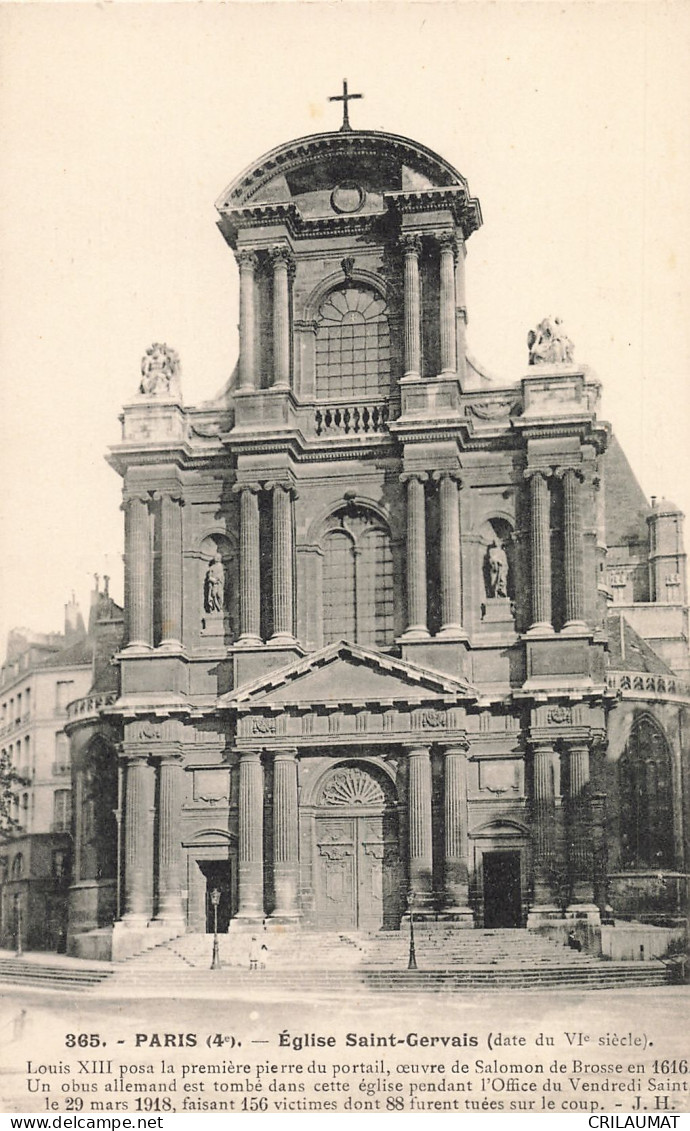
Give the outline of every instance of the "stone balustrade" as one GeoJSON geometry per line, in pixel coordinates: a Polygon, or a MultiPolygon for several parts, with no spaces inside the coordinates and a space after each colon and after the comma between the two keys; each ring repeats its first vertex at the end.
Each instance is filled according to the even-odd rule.
{"type": "Polygon", "coordinates": [[[611,690],[620,691],[624,693],[632,693],[633,698],[637,692],[643,698],[649,697],[671,699],[690,699],[690,682],[674,675],[668,675],[648,672],[620,671],[611,670],[607,674],[607,687],[611,690]]]}
{"type": "Polygon", "coordinates": [[[365,434],[380,433],[388,430],[389,408],[387,402],[377,404],[321,406],[315,409],[314,417],[316,436],[365,434]]]}
{"type": "Polygon", "coordinates": [[[117,692],[91,694],[73,701],[67,706],[67,712],[68,720],[82,719],[89,716],[98,715],[101,709],[114,703],[117,697],[117,692]]]}

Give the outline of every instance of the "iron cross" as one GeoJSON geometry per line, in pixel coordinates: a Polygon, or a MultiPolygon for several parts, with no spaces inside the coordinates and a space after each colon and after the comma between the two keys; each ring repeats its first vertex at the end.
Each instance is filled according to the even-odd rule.
{"type": "Polygon", "coordinates": [[[352,129],[349,119],[348,104],[349,100],[363,98],[363,94],[349,94],[348,89],[347,80],[343,79],[343,94],[338,96],[329,96],[329,101],[343,101],[343,121],[339,131],[348,131],[352,129]]]}

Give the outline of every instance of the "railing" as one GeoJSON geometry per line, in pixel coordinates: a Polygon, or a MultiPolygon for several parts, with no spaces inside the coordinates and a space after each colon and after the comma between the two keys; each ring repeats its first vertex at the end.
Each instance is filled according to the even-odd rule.
{"type": "Polygon", "coordinates": [[[317,436],[369,434],[388,431],[389,407],[386,402],[380,404],[320,406],[315,409],[315,428],[317,436]]]}
{"type": "Polygon", "coordinates": [[[75,719],[97,714],[103,708],[113,703],[117,697],[117,692],[110,692],[108,693],[100,693],[89,695],[73,701],[67,705],[67,715],[69,720],[75,719]]]}
{"type": "Polygon", "coordinates": [[[609,689],[625,692],[639,692],[646,696],[677,698],[690,698],[690,682],[676,676],[644,672],[624,671],[608,671],[607,676],[607,685],[609,689]]]}

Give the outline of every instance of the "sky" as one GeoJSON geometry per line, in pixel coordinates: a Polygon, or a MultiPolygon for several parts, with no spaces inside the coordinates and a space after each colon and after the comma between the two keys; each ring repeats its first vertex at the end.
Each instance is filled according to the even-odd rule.
{"type": "Polygon", "coordinates": [[[73,590],[86,607],[94,573],[109,574],[114,598],[122,598],[122,525],[120,481],[103,456],[119,436],[118,413],[137,390],[140,359],[152,341],[166,341],[180,354],[186,403],[208,400],[225,384],[237,357],[238,279],[234,258],[217,230],[214,202],[236,174],[276,144],[340,125],[340,107],[327,101],[344,79],[365,98],[350,105],[353,126],[407,135],[436,151],[462,172],[482,207],[484,225],[468,242],[467,289],[470,352],[504,385],[525,373],[527,331],[549,313],[560,316],[576,348],[576,361],[590,365],[604,385],[602,415],[613,423],[646,495],[667,495],[690,513],[689,435],[690,157],[690,4],[597,2],[322,2],[0,4],[0,254],[0,473],[0,648],[11,626],[60,631],[64,604],[73,590]]]}

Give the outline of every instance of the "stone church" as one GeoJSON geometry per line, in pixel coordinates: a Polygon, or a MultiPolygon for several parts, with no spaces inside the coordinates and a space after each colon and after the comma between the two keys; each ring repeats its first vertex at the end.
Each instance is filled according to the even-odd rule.
{"type": "Polygon", "coordinates": [[[690,701],[687,598],[681,512],[669,501],[647,502],[599,410],[600,384],[575,355],[559,318],[547,318],[529,333],[524,371],[508,384],[492,380],[466,349],[465,260],[482,212],[464,177],[444,158],[405,136],[351,128],[346,111],[341,129],[292,140],[259,158],[220,194],[218,228],[239,268],[239,361],[227,388],[211,403],[185,405],[178,356],[168,345],[154,344],[143,358],[139,390],[124,408],[121,437],[108,458],[123,482],[126,634],[121,649],[97,674],[91,694],[69,707],[76,822],[69,947],[77,955],[126,957],[157,939],[212,929],[216,895],[219,931],[273,924],[305,930],[397,930],[408,915],[462,929],[584,922],[595,933],[602,921],[678,924],[685,914],[688,813],[684,798],[690,701]]]}

